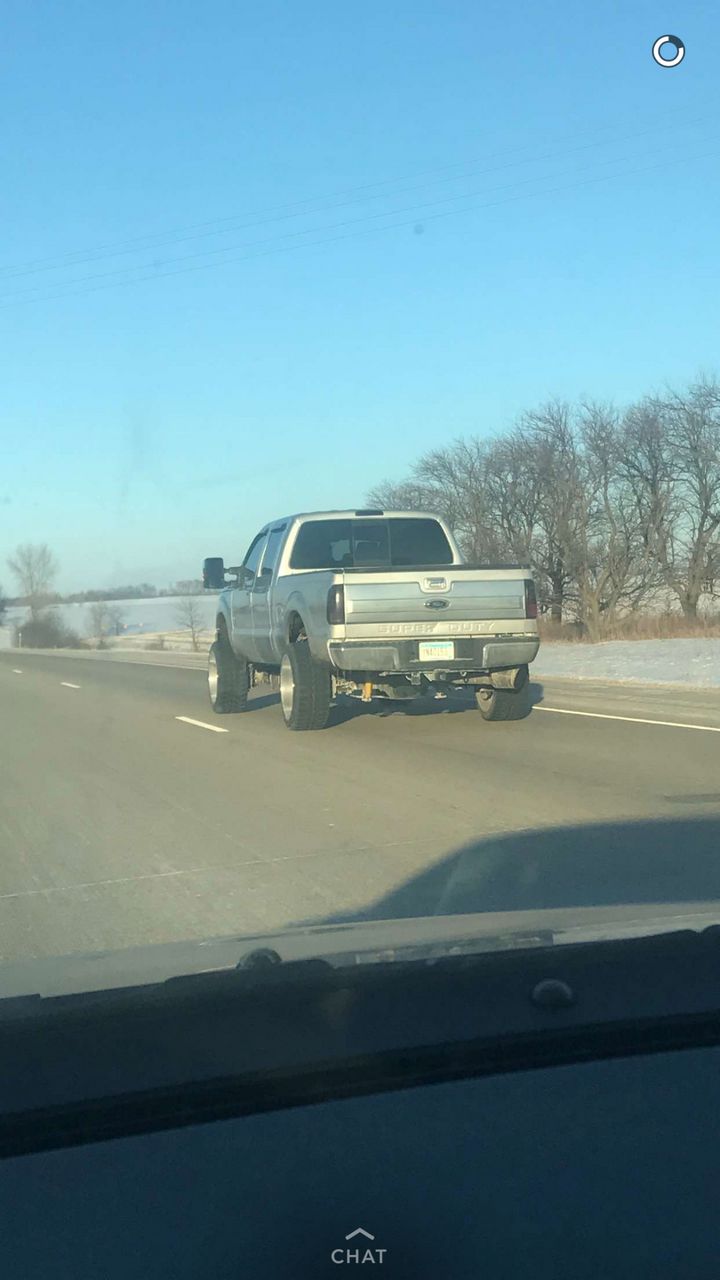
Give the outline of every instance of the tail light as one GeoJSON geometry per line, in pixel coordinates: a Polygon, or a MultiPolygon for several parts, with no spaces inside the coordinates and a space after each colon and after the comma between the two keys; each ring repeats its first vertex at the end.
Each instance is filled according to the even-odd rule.
{"type": "Polygon", "coordinates": [[[335,585],[330,588],[327,599],[327,620],[329,624],[334,625],[344,624],[345,620],[345,612],[344,589],[343,585],[335,585]]]}
{"type": "Polygon", "coordinates": [[[538,610],[536,594],[534,582],[530,579],[526,579],[524,584],[525,588],[525,615],[527,619],[537,619],[538,615],[538,610]]]}

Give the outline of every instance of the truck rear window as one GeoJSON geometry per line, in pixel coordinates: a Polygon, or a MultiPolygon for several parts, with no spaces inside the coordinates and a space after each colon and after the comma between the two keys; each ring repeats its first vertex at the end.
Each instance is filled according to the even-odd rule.
{"type": "Polygon", "coordinates": [[[290,559],[290,567],[296,569],[339,569],[345,567],[410,567],[453,563],[453,554],[447,538],[440,524],[432,519],[399,518],[347,519],[307,521],[299,530],[290,559]]]}

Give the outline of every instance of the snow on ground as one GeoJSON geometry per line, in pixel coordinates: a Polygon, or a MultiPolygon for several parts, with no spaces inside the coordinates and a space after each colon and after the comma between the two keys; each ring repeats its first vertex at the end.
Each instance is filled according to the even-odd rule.
{"type": "MultiPolygon", "coordinates": [[[[532,673],[538,677],[562,676],[586,679],[679,684],[704,687],[720,687],[720,638],[694,638],[630,641],[611,641],[598,644],[544,643],[532,668],[532,673]]],[[[177,614],[180,597],[111,602],[120,608],[126,626],[123,635],[129,645],[141,645],[145,636],[149,643],[156,634],[177,633],[168,643],[171,648],[183,647],[184,643],[177,614]]],[[[90,633],[90,610],[88,604],[58,606],[65,623],[83,637],[90,633]]],[[[208,634],[202,638],[207,648],[214,622],[217,597],[214,592],[195,598],[208,634]]],[[[25,609],[9,609],[8,623],[27,615],[25,609]]]]}
{"type": "Polygon", "coordinates": [[[677,684],[706,687],[720,687],[720,638],[686,638],[631,641],[612,641],[595,644],[543,644],[531,669],[534,676],[561,676],[585,679],[677,684]]]}
{"type": "MultiPolygon", "coordinates": [[[[123,634],[138,634],[176,631],[180,626],[176,613],[183,597],[163,597],[147,599],[137,599],[109,602],[111,606],[119,609],[125,626],[123,634]]],[[[91,634],[90,604],[66,604],[55,607],[65,625],[84,638],[91,634]]],[[[204,626],[211,628],[215,620],[217,595],[210,593],[202,596],[193,597],[201,614],[204,626]]],[[[12,624],[23,620],[27,615],[27,609],[14,607],[7,610],[7,621],[12,624]]]]}

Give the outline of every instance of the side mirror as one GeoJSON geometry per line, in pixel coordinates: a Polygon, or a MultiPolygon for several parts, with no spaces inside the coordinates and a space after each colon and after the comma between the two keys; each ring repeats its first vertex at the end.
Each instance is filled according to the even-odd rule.
{"type": "Polygon", "coordinates": [[[206,589],[219,590],[225,587],[225,574],[224,561],[222,557],[211,557],[205,559],[203,563],[203,587],[206,589]]]}

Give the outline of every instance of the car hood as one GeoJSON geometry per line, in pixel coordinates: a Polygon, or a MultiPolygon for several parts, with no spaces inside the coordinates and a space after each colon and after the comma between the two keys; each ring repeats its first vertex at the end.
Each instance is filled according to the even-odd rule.
{"type": "Polygon", "coordinates": [[[128,949],[36,958],[0,966],[0,999],[36,994],[49,996],[158,983],[189,974],[292,962],[319,958],[334,966],[417,960],[430,962],[442,956],[557,945],[642,936],[690,929],[698,931],[720,922],[720,900],[483,913],[365,921],[292,927],[273,933],[225,937],[159,944],[128,949]]]}

